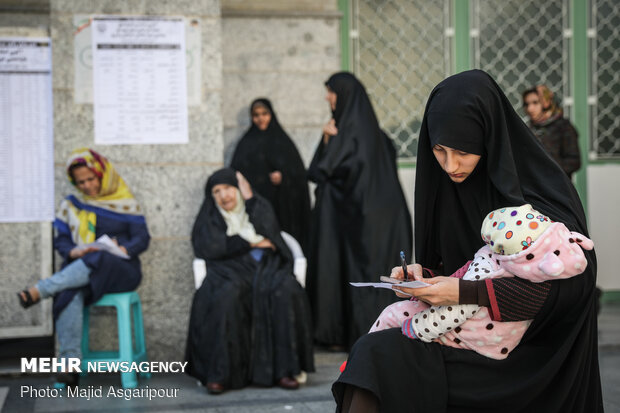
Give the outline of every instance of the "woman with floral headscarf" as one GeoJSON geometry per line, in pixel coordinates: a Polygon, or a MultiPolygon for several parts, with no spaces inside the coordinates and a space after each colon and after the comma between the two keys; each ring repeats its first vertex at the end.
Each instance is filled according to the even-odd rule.
{"type": "MultiPolygon", "coordinates": [[[[150,238],[140,207],[127,185],[107,159],[91,149],[83,148],[73,151],[67,163],[68,180],[81,192],[82,200],[70,194],[61,203],[54,225],[56,232],[54,247],[65,261],[60,271],[18,294],[21,306],[27,308],[45,298],[54,297],[53,313],[55,318],[60,357],[81,358],[82,316],[83,306],[94,303],[106,293],[133,291],[140,283],[142,275],[138,255],[147,249],[150,238]],[[90,244],[103,235],[107,235],[114,241],[125,256],[115,255],[90,244]]],[[[77,381],[77,374],[58,377],[63,381],[73,384],[77,381]]]]}

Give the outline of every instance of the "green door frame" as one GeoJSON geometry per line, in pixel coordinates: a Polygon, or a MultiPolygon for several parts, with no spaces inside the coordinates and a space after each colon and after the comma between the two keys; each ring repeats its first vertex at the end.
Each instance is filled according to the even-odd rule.
{"type": "Polygon", "coordinates": [[[338,0],[338,8],[342,15],[341,19],[340,30],[341,61],[341,70],[346,71],[350,71],[350,17],[350,4],[349,0],[338,0]]]}
{"type": "Polygon", "coordinates": [[[590,113],[587,101],[588,95],[588,81],[589,77],[588,68],[589,56],[587,35],[589,0],[570,0],[570,16],[572,16],[573,36],[570,64],[570,71],[573,75],[571,80],[574,102],[572,109],[572,119],[579,135],[579,144],[581,155],[581,167],[576,174],[576,187],[588,218],[587,171],[589,162],[590,122],[590,113]]]}
{"type": "Polygon", "coordinates": [[[453,47],[453,72],[457,73],[471,69],[473,67],[473,63],[470,57],[471,44],[470,43],[470,4],[469,0],[451,0],[452,4],[454,28],[453,47]]]}

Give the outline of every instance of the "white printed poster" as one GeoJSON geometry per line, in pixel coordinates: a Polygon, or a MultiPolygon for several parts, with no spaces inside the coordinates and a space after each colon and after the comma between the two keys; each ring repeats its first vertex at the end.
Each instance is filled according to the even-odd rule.
{"type": "Polygon", "coordinates": [[[92,19],[92,46],[95,143],[102,145],[141,144],[182,144],[188,142],[187,88],[185,56],[185,23],[183,18],[98,16],[92,19]]]}
{"type": "MultiPolygon", "coordinates": [[[[87,15],[73,15],[74,49],[74,102],[81,104],[93,104],[92,41],[91,22],[93,16],[87,15]]],[[[187,98],[188,106],[199,106],[202,100],[201,69],[201,20],[196,17],[185,17],[186,35],[186,60],[187,82],[187,98]]]]}
{"type": "Polygon", "coordinates": [[[53,127],[51,44],[50,38],[32,38],[0,37],[0,222],[30,222],[53,221],[54,217],[53,127]]]}

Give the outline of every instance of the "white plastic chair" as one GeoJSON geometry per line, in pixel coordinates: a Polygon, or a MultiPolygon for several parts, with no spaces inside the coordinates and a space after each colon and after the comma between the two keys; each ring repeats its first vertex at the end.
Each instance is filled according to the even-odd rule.
{"type": "Polygon", "coordinates": [[[307,267],[307,260],[304,255],[300,245],[296,239],[291,235],[281,230],[281,235],[283,239],[287,245],[293,256],[294,260],[294,266],[293,271],[295,275],[297,280],[301,286],[305,288],[306,275],[307,267]]]}
{"type": "MultiPolygon", "coordinates": [[[[283,231],[280,234],[293,255],[294,261],[294,266],[293,271],[297,280],[304,289],[305,285],[307,266],[307,260],[304,255],[299,243],[293,236],[283,231]]],[[[198,258],[193,259],[193,270],[195,285],[196,289],[200,288],[207,274],[206,263],[204,259],[198,258]]]]}

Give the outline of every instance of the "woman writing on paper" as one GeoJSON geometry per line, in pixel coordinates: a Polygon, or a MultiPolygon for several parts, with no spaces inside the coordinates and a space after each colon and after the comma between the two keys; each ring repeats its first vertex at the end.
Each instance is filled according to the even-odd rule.
{"type": "MultiPolygon", "coordinates": [[[[409,339],[398,329],[389,329],[363,336],[353,347],[344,372],[332,388],[339,411],[478,412],[603,412],[597,349],[596,306],[596,258],[593,250],[582,251],[588,264],[579,263],[582,272],[574,277],[536,283],[516,277],[472,281],[437,275],[423,280],[433,285],[423,288],[402,290],[431,305],[475,304],[486,308],[494,323],[532,320],[518,345],[502,360],[490,359],[474,351],[409,339]]],[[[588,236],[585,214],[576,191],[564,171],[554,162],[517,114],[501,89],[489,75],[479,70],[472,70],[449,77],[436,86],[429,97],[420,132],[416,169],[415,218],[416,264],[408,268],[409,275],[421,280],[424,267],[449,275],[457,272],[484,243],[479,231],[488,212],[502,207],[528,204],[550,220],[563,223],[567,229],[588,236]]],[[[527,262],[536,263],[538,252],[525,252],[527,262]]],[[[391,276],[402,279],[403,270],[396,267],[391,276]]],[[[548,253],[561,258],[567,252],[560,249],[548,253]]],[[[575,237],[563,242],[578,243],[586,240],[575,237]]]]}

